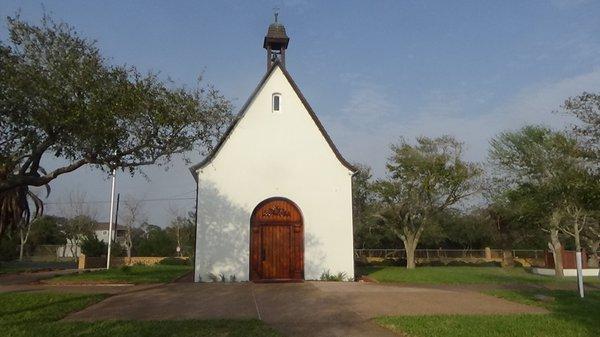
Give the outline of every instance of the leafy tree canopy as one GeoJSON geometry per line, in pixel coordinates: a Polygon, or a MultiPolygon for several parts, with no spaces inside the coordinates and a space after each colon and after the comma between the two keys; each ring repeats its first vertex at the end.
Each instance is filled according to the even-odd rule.
{"type": "MultiPolygon", "coordinates": [[[[595,204],[599,200],[597,188],[598,177],[589,168],[587,153],[577,140],[562,132],[558,132],[542,126],[527,126],[517,131],[502,133],[491,141],[491,146],[489,155],[492,166],[495,170],[494,184],[501,187],[491,194],[495,198],[518,198],[523,207],[545,207],[545,211],[564,204],[564,202],[590,205],[595,204]],[[518,195],[526,192],[527,196],[518,195]]],[[[506,200],[500,202],[506,203],[506,200]]]]}
{"type": "Polygon", "coordinates": [[[27,213],[27,186],[44,186],[59,176],[73,171],[85,165],[92,165],[106,171],[119,168],[135,174],[143,165],[168,163],[174,154],[184,154],[194,148],[204,151],[210,148],[230,119],[231,104],[213,87],[190,89],[173,85],[170,81],[162,81],[156,72],[142,73],[133,66],[115,65],[102,55],[95,42],[81,36],[68,24],[55,21],[45,15],[40,25],[31,24],[16,16],[7,18],[9,36],[0,41],[0,157],[0,203],[3,215],[0,219],[0,236],[6,227],[17,225],[16,220],[27,213]],[[42,158],[52,156],[65,160],[65,165],[42,169],[42,158]]]}
{"type": "Polygon", "coordinates": [[[450,208],[479,190],[479,178],[481,174],[481,168],[476,164],[465,161],[462,157],[462,143],[449,136],[435,138],[419,137],[414,145],[402,140],[398,145],[392,145],[392,155],[388,161],[387,168],[391,179],[377,181],[375,188],[381,204],[379,218],[387,228],[403,241],[407,255],[407,268],[414,268],[414,252],[424,230],[436,224],[440,213],[450,208]]]}

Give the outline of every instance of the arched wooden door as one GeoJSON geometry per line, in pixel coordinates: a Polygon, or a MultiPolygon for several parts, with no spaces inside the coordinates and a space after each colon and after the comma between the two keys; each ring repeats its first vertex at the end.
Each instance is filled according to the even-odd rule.
{"type": "Polygon", "coordinates": [[[302,216],[297,206],[289,200],[284,198],[270,198],[260,203],[254,210],[251,217],[250,254],[250,280],[259,282],[294,281],[303,280],[304,276],[304,233],[302,216]]]}

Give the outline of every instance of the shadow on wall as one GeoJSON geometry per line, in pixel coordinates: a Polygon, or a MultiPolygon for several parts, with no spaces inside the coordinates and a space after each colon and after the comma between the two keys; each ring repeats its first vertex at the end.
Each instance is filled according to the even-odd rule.
{"type": "MultiPolygon", "coordinates": [[[[210,274],[218,277],[222,275],[228,280],[234,276],[236,280],[244,281],[249,279],[249,258],[250,224],[251,212],[233,203],[226,197],[220,194],[213,184],[201,181],[198,196],[198,222],[196,263],[198,276],[200,281],[211,281],[210,274]]],[[[307,231],[307,225],[305,222],[304,245],[304,275],[306,280],[318,280],[324,272],[329,271],[336,274],[339,270],[329,270],[326,264],[326,249],[320,239],[307,231]]]]}
{"type": "Polygon", "coordinates": [[[198,215],[197,252],[196,263],[201,281],[209,281],[209,273],[218,276],[222,274],[228,279],[233,276],[238,280],[248,280],[249,248],[249,239],[250,213],[241,207],[232,203],[229,199],[220,194],[213,184],[201,181],[198,196],[198,215]]]}
{"type": "Polygon", "coordinates": [[[304,241],[305,245],[304,250],[305,250],[304,273],[306,280],[318,280],[324,272],[328,270],[324,262],[326,258],[326,253],[325,253],[323,245],[319,239],[310,233],[306,233],[306,223],[305,226],[304,241]]]}

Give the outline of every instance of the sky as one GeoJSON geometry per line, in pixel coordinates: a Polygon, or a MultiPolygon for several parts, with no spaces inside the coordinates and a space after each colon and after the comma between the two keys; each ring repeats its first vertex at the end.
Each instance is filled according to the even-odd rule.
{"type": "MultiPolygon", "coordinates": [[[[193,87],[199,75],[215,86],[239,108],[246,100],[266,70],[266,58],[262,43],[267,28],[273,19],[273,7],[279,7],[279,19],[286,27],[290,42],[286,55],[286,66],[342,154],[350,161],[372,166],[375,177],[384,177],[389,145],[403,137],[409,141],[418,136],[452,135],[465,143],[465,158],[474,161],[485,161],[490,138],[502,131],[516,129],[527,124],[542,124],[558,129],[568,128],[572,120],[558,110],[565,99],[585,91],[600,92],[600,1],[572,0],[525,1],[246,1],[24,1],[2,0],[0,38],[6,40],[6,17],[20,10],[21,18],[37,23],[45,10],[56,19],[70,23],[83,36],[96,40],[103,54],[116,64],[131,64],[142,70],[156,71],[182,85],[193,87]]],[[[182,214],[193,209],[195,186],[187,164],[178,156],[167,168],[151,167],[145,170],[146,177],[117,174],[117,189],[123,200],[133,197],[146,200],[144,209],[150,223],[165,226],[174,213],[182,214]]],[[[62,213],[71,195],[83,195],[102,222],[108,218],[110,182],[104,172],[86,168],[58,178],[51,184],[52,192],[47,199],[47,213],[62,213]]],[[[45,168],[61,164],[49,157],[45,168]]],[[[190,153],[193,162],[201,159],[197,153],[190,153]]]]}

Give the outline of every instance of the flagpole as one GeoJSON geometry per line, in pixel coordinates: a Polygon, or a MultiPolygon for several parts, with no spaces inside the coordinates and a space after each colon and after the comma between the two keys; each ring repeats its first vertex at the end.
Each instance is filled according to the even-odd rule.
{"type": "Polygon", "coordinates": [[[113,219],[114,201],[115,192],[116,176],[116,169],[113,169],[112,174],[112,186],[111,191],[110,208],[109,227],[108,248],[107,260],[106,269],[110,269],[110,259],[111,253],[112,235],[113,219]]]}

